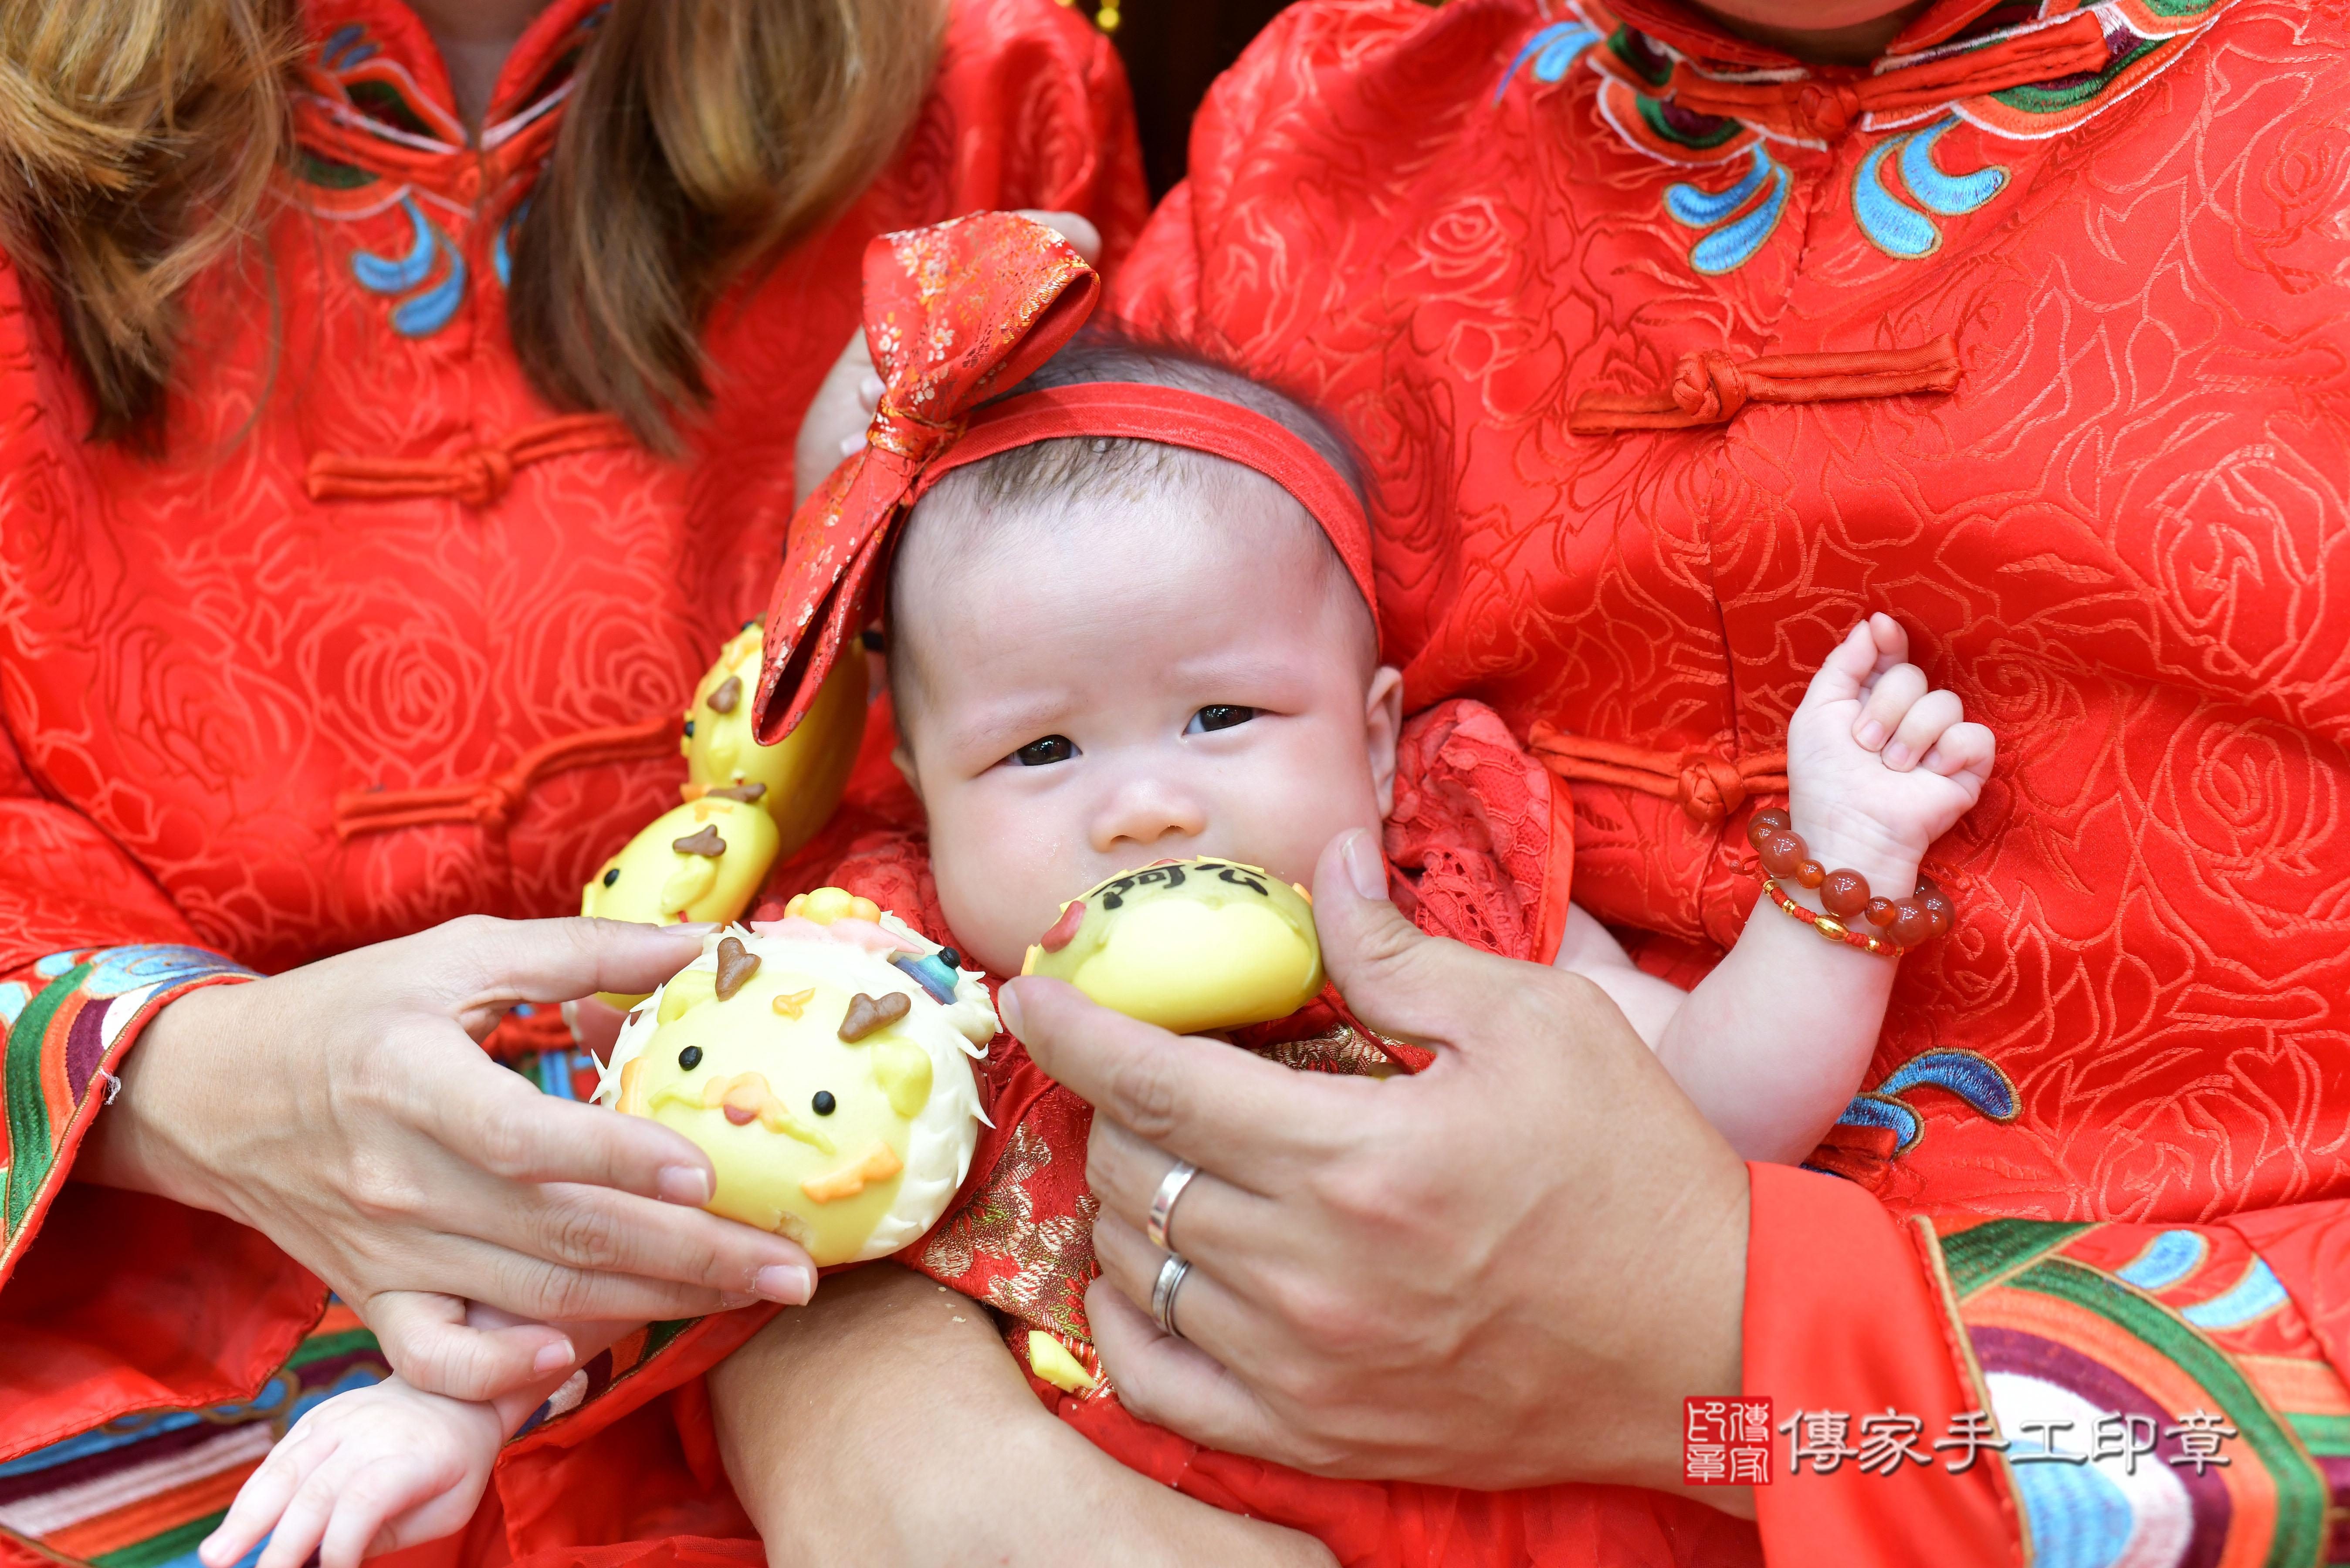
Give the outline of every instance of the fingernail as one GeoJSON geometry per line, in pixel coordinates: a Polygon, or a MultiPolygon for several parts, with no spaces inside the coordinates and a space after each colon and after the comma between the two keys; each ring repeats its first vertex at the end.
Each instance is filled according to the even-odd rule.
{"type": "Polygon", "coordinates": [[[1371,900],[1384,900],[1388,895],[1387,875],[1379,850],[1368,831],[1358,829],[1350,833],[1341,853],[1350,878],[1360,898],[1371,900]]]}
{"type": "Polygon", "coordinates": [[[574,1358],[574,1350],[568,1339],[554,1341],[543,1346],[534,1355],[533,1372],[543,1375],[552,1373],[569,1365],[574,1358]]]}
{"type": "Polygon", "coordinates": [[[1895,770],[1906,769],[1910,762],[1912,753],[1908,746],[1897,741],[1885,746],[1880,755],[1885,765],[1895,770]]]}
{"type": "Polygon", "coordinates": [[[1006,1032],[1016,1037],[1024,1037],[1018,994],[1015,984],[1008,983],[998,990],[996,1007],[1000,1021],[1006,1032]]]}
{"type": "Polygon", "coordinates": [[[720,929],[719,924],[712,922],[681,922],[662,929],[668,932],[701,939],[720,929]]]}
{"type": "Polygon", "coordinates": [[[812,1295],[815,1284],[814,1272],[802,1265],[779,1265],[761,1267],[754,1277],[754,1289],[758,1296],[768,1301],[791,1305],[805,1304],[812,1295]]]}
{"type": "Polygon", "coordinates": [[[1855,741],[1866,749],[1877,750],[1884,742],[1887,736],[1887,730],[1881,722],[1872,718],[1865,718],[1856,726],[1854,732],[1855,741]]]}
{"type": "Polygon", "coordinates": [[[657,1179],[657,1194],[662,1200],[679,1204],[698,1207],[707,1203],[712,1195],[710,1174],[698,1167],[667,1166],[660,1168],[657,1179]]]}
{"type": "Polygon", "coordinates": [[[722,1293],[720,1298],[721,1306],[725,1310],[734,1310],[750,1304],[760,1298],[751,1294],[732,1293],[722,1293]]]}

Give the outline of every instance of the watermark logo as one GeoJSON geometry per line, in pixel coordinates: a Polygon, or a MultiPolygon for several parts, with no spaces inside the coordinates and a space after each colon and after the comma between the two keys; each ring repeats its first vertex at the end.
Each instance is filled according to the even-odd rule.
{"type": "Polygon", "coordinates": [[[1772,1400],[1747,1396],[1735,1398],[1690,1397],[1684,1400],[1684,1481],[1693,1485],[1759,1485],[1772,1482],[1772,1400]]]}

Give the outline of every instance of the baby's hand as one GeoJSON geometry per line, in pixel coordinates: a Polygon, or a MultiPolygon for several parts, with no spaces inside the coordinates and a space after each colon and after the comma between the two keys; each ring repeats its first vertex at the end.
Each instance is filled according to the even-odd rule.
{"type": "Polygon", "coordinates": [[[1911,888],[1884,885],[1887,876],[1911,877],[1927,848],[1975,805],[1991,770],[1995,742],[1988,728],[1964,720],[1961,701],[1950,691],[1930,690],[1924,672],[1909,662],[1907,634],[1890,617],[1879,612],[1854,629],[1817,672],[1789,725],[1791,815],[1816,857],[1831,869],[1848,865],[1868,876],[1883,897],[1902,898],[1911,888]]]}
{"type": "Polygon", "coordinates": [[[303,1417],[245,1482],[222,1524],[198,1548],[205,1568],[226,1568],[271,1534],[256,1568],[300,1568],[316,1551],[322,1568],[354,1568],[365,1557],[452,1534],[463,1528],[474,1511],[501,1445],[499,1420],[494,1407],[421,1392],[395,1378],[328,1399],[303,1417]]]}

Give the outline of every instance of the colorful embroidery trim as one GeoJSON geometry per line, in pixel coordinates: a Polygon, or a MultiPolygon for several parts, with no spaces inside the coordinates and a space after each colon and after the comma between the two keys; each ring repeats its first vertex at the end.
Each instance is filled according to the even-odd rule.
{"type": "MultiPolygon", "coordinates": [[[[1962,121],[2009,140],[2038,140],[2065,133],[2122,100],[2170,64],[2217,16],[2229,0],[2127,0],[2085,7],[2072,0],[2040,0],[2021,21],[2012,6],[1990,12],[1979,32],[1879,63],[1872,85],[1920,67],[1963,57],[2093,14],[2105,38],[2104,67],[1982,93],[1954,81],[1950,99],[1918,109],[1906,99],[1898,114],[1864,110],[1850,123],[1861,132],[1901,131],[1865,154],[1851,183],[1855,219],[1870,244],[1895,259],[1919,259],[1940,248],[1943,220],[1975,213],[2010,184],[2009,171],[1994,165],[1962,173],[1947,173],[1935,160],[1935,146],[1962,121]]],[[[1825,145],[1788,130],[1690,109],[1671,96],[1677,72],[1742,88],[1804,80],[1802,72],[1708,67],[1617,22],[1596,0],[1576,0],[1569,18],[1539,28],[1511,59],[1493,95],[1498,105],[1523,74],[1545,86],[1563,82],[1578,61],[1594,70],[1598,114],[1628,146],[1665,163],[1701,167],[1750,160],[1750,171],[1720,192],[1685,182],[1667,187],[1668,214],[1686,226],[1710,230],[1688,252],[1691,270],[1707,275],[1733,271],[1752,258],[1775,231],[1787,201],[1791,172],[1764,146],[1773,140],[1811,148],[1825,145]]],[[[2094,55],[2095,35],[2077,45],[2094,55]]]]}
{"type": "Polygon", "coordinates": [[[257,978],[254,971],[205,950],[176,945],[140,945],[54,953],[32,966],[38,991],[16,981],[0,990],[0,1016],[6,1023],[5,1062],[0,1079],[5,1117],[0,1117],[0,1278],[5,1278],[64,1176],[67,1157],[102,1099],[115,1056],[139,1023],[196,986],[231,979],[257,978]]]}

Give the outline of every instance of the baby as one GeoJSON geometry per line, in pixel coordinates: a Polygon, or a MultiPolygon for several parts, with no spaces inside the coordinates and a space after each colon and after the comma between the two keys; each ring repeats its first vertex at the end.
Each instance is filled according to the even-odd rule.
{"type": "MultiPolygon", "coordinates": [[[[867,863],[902,872],[926,854],[936,901],[898,910],[997,978],[1011,976],[1066,900],[1106,877],[1165,857],[1219,856],[1305,882],[1325,846],[1350,828],[1379,832],[1407,794],[1418,825],[1451,812],[1484,879],[1461,872],[1441,901],[1388,836],[1399,888],[1430,929],[1513,931],[1517,955],[1555,961],[1602,986],[1710,1120],[1750,1159],[1796,1160],[1810,1151],[1857,1088],[1878,1031],[1896,966],[1761,899],[1731,952],[1689,993],[1641,971],[1598,921],[1570,905],[1545,953],[1523,843],[1478,848],[1474,774],[1431,778],[1448,745],[1418,744],[1361,580],[1294,491],[1243,462],[1148,440],[1077,436],[1018,446],[944,474],[914,507],[888,582],[889,676],[900,741],[896,759],[923,805],[928,835],[867,863]]],[[[1792,825],[1818,865],[1779,878],[1786,898],[1818,912],[1818,869],[1857,871],[1886,896],[1909,895],[1925,849],[1974,804],[1992,762],[1992,738],[1910,663],[1901,628],[1881,614],[1854,628],[1813,679],[1788,727],[1792,825]]],[[[200,1555],[210,1568],[228,1568],[275,1527],[260,1568],[296,1568],[316,1549],[327,1568],[458,1530],[473,1511],[499,1448],[568,1370],[485,1406],[422,1394],[395,1380],[329,1401],[304,1420],[255,1475],[200,1555]]],[[[1354,475],[1346,451],[1309,413],[1278,394],[1224,371],[1109,343],[1083,343],[1050,361],[1021,391],[1107,381],[1183,388],[1251,411],[1289,433],[1346,488],[1354,475]]],[[[1442,721],[1524,777],[1539,773],[1486,710],[1455,702],[1442,721]]],[[[733,1397],[718,1404],[723,1448],[734,1455],[762,1401],[733,1397]]],[[[565,1324],[583,1359],[631,1325],[565,1324]]],[[[1545,817],[1526,830],[1562,878],[1570,857],[1545,817]]],[[[762,1472],[733,1474],[751,1516],[765,1521],[762,1472]]],[[[888,888],[856,888],[854,864],[832,878],[888,901],[888,888]]],[[[1067,1333],[1066,1300],[1039,1317],[1067,1333]]],[[[991,1073],[1021,1058],[999,1039],[991,1073]]]]}

